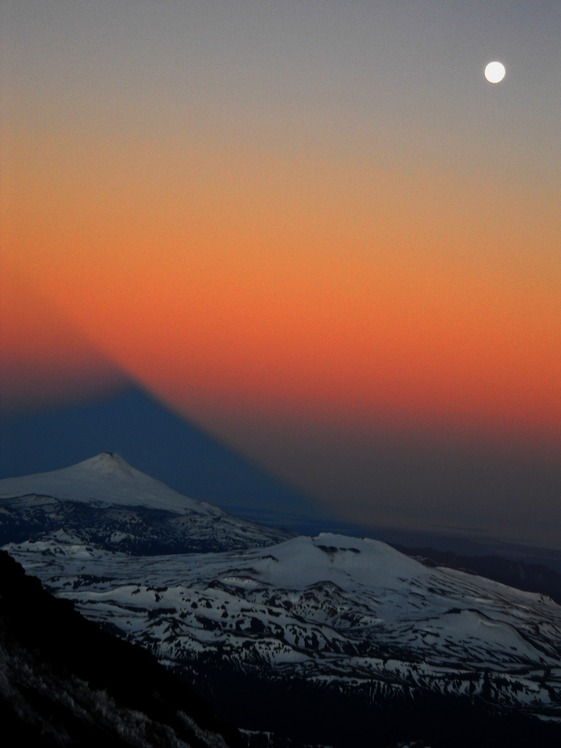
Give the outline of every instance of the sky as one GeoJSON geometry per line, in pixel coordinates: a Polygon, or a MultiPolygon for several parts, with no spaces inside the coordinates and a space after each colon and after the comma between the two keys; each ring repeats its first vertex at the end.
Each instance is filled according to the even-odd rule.
{"type": "Polygon", "coordinates": [[[447,528],[561,547],[561,6],[558,1],[362,0],[240,0],[191,2],[7,0],[1,8],[2,194],[0,198],[2,345],[7,363],[0,378],[3,409],[13,411],[102,397],[129,381],[139,383],[166,404],[351,521],[382,525],[447,528]],[[496,58],[506,65],[506,78],[497,85],[484,80],[484,66],[496,58]]]}

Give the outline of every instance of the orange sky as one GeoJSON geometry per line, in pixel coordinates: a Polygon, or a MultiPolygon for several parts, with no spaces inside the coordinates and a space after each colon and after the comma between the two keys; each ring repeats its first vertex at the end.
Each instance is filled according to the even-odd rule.
{"type": "MultiPolygon", "coordinates": [[[[203,418],[230,420],[230,409],[287,409],[340,419],[347,410],[360,419],[384,414],[460,424],[504,427],[555,434],[561,418],[560,269],[551,260],[559,223],[552,219],[533,235],[532,251],[528,251],[528,225],[522,232],[511,208],[523,203],[523,187],[516,185],[497,200],[495,220],[478,208],[482,200],[467,179],[457,181],[458,193],[441,206],[440,199],[452,191],[452,180],[427,166],[417,169],[422,188],[413,200],[410,176],[396,174],[384,180],[373,163],[354,178],[351,195],[342,187],[353,168],[332,158],[319,172],[304,158],[287,166],[280,154],[258,164],[240,162],[238,172],[224,172],[214,150],[189,151],[189,161],[208,167],[200,173],[177,167],[168,143],[142,167],[143,144],[132,144],[119,151],[104,144],[85,143],[34,135],[44,161],[39,171],[30,142],[22,137],[10,143],[11,169],[4,227],[6,258],[115,362],[184,409],[203,418]]],[[[59,349],[51,366],[66,368],[73,355],[59,349]]],[[[26,325],[26,316],[13,319],[12,345],[18,346],[17,324],[26,325]]],[[[542,204],[540,217],[553,209],[542,204]]],[[[22,329],[21,346],[30,345],[22,329]]]]}
{"type": "Polygon", "coordinates": [[[85,338],[53,302],[51,297],[45,298],[7,263],[3,262],[1,266],[2,280],[0,284],[0,348],[2,352],[2,364],[0,368],[0,412],[15,412],[52,407],[93,397],[102,397],[126,384],[126,376],[85,338]]]}
{"type": "Polygon", "coordinates": [[[7,107],[1,143],[4,178],[1,206],[4,314],[2,339],[10,362],[2,379],[5,401],[35,403],[52,396],[73,397],[79,381],[84,397],[118,380],[117,367],[180,410],[293,481],[299,472],[283,461],[278,434],[324,433],[366,434],[370,428],[460,442],[525,445],[530,449],[558,450],[561,437],[561,213],[559,209],[559,79],[541,81],[538,64],[561,64],[554,19],[543,17],[539,47],[525,49],[526,11],[516,11],[507,30],[491,7],[484,27],[459,4],[451,4],[437,24],[414,3],[405,15],[390,4],[385,16],[356,3],[344,19],[332,5],[311,3],[315,10],[268,8],[260,15],[193,8],[169,9],[156,18],[147,3],[140,18],[126,2],[110,22],[93,6],[66,15],[47,2],[40,12],[25,3],[11,13],[4,95],[7,107]],[[484,83],[481,70],[500,39],[509,75],[499,87],[484,83]]]}

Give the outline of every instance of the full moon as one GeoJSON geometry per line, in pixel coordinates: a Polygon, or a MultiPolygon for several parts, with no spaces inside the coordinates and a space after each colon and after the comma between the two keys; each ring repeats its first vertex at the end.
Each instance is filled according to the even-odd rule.
{"type": "Polygon", "coordinates": [[[485,77],[489,83],[498,83],[504,79],[506,73],[506,69],[504,65],[500,62],[496,61],[492,61],[487,64],[484,71],[485,77]]]}

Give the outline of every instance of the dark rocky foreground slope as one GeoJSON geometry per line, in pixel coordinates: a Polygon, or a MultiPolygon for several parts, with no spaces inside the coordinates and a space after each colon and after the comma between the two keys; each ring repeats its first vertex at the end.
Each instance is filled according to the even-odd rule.
{"type": "MultiPolygon", "coordinates": [[[[519,748],[561,746],[561,608],[542,594],[523,592],[462,571],[423,565],[376,540],[323,533],[315,537],[295,537],[250,523],[183,496],[127,464],[119,456],[106,452],[67,469],[0,481],[0,543],[51,590],[104,629],[140,645],[181,676],[199,696],[206,697],[221,718],[240,727],[252,746],[276,748],[297,744],[360,748],[519,748]]],[[[38,605],[19,592],[21,625],[14,623],[0,662],[0,694],[5,694],[6,725],[23,716],[23,726],[32,725],[32,745],[47,744],[42,724],[58,731],[50,745],[96,745],[102,737],[110,745],[226,745],[228,738],[185,705],[193,700],[155,675],[153,659],[119,663],[117,656],[101,659],[113,644],[88,645],[84,636],[49,620],[38,605]],[[75,732],[69,739],[61,711],[75,732]],[[191,731],[185,739],[177,732],[185,726],[191,731]],[[44,666],[43,644],[51,654],[44,666]],[[144,684],[156,701],[146,700],[144,684]]]]}
{"type": "Polygon", "coordinates": [[[109,748],[164,746],[223,748],[242,745],[239,733],[216,719],[206,704],[141,648],[111,636],[80,616],[69,601],[57,599],[45,592],[36,578],[26,576],[22,568],[5,551],[0,551],[0,718],[3,748],[25,744],[36,746],[103,746],[109,748]]]}

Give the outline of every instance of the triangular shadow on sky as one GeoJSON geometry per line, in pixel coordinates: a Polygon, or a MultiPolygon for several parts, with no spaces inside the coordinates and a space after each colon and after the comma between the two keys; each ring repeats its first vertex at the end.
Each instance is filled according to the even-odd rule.
{"type": "Polygon", "coordinates": [[[31,414],[8,415],[0,422],[0,478],[49,471],[68,466],[104,451],[118,452],[130,464],[191,498],[212,503],[245,518],[300,531],[313,530],[322,519],[329,519],[329,513],[317,502],[285,484],[195,425],[175,414],[138,387],[132,386],[103,400],[61,407],[31,414]]]}

